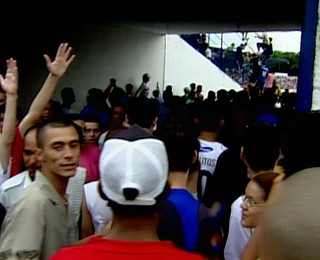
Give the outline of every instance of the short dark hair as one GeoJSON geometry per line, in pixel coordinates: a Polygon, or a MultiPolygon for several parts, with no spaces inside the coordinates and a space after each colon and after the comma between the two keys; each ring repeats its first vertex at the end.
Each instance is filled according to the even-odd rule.
{"type": "Polygon", "coordinates": [[[284,142],[283,151],[284,159],[282,160],[282,164],[285,170],[286,176],[289,176],[295,173],[304,169],[315,167],[320,167],[320,162],[318,153],[314,151],[320,146],[320,139],[319,135],[320,131],[320,112],[299,112],[297,111],[292,118],[292,121],[288,123],[288,126],[284,128],[285,132],[283,136],[284,142]]]}
{"type": "Polygon", "coordinates": [[[75,94],[73,88],[69,87],[66,87],[62,89],[60,93],[60,95],[63,100],[66,99],[70,98],[70,96],[73,96],[73,98],[75,94]]]}
{"type": "Polygon", "coordinates": [[[156,131],[156,135],[159,139],[163,141],[166,147],[169,163],[169,171],[187,171],[191,165],[196,151],[198,152],[200,148],[200,144],[198,139],[193,129],[189,124],[176,121],[172,121],[163,125],[161,128],[156,131]]]}
{"type": "Polygon", "coordinates": [[[221,126],[220,123],[223,118],[223,115],[220,108],[217,103],[210,102],[206,101],[196,104],[196,117],[198,118],[199,128],[200,131],[205,131],[214,132],[218,131],[219,127],[221,126]]]}
{"type": "Polygon", "coordinates": [[[134,97],[132,98],[131,98],[127,106],[127,117],[130,125],[136,124],[143,128],[149,128],[151,127],[154,120],[158,115],[158,110],[157,105],[155,100],[143,97],[134,97]]]}
{"type": "Polygon", "coordinates": [[[265,122],[257,122],[247,127],[244,132],[243,143],[242,145],[245,153],[245,158],[250,167],[255,171],[266,170],[273,169],[279,157],[280,153],[280,136],[277,127],[265,122]]]}
{"type": "Polygon", "coordinates": [[[49,120],[40,125],[37,134],[37,144],[39,148],[43,148],[44,146],[44,141],[46,137],[46,132],[48,128],[59,128],[74,127],[77,133],[79,141],[80,143],[81,137],[79,134],[79,131],[76,124],[71,121],[67,120],[53,120],[51,121],[49,120]]]}

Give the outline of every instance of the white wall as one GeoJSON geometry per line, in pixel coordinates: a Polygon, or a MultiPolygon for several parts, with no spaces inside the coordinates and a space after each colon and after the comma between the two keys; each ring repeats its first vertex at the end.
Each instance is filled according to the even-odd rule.
{"type": "Polygon", "coordinates": [[[234,89],[237,91],[242,89],[240,85],[234,81],[224,73],[215,65],[205,57],[198,52],[188,44],[180,37],[176,35],[166,35],[166,43],[165,76],[164,74],[165,81],[165,85],[173,85],[173,92],[178,95],[183,94],[183,88],[193,82],[194,82],[203,86],[203,92],[206,97],[208,92],[208,91],[212,90],[216,91],[222,88],[227,90],[234,89]]]}
{"type": "MultiPolygon", "coordinates": [[[[60,90],[67,86],[74,88],[76,96],[76,103],[72,106],[78,113],[86,103],[86,93],[89,88],[95,87],[105,90],[110,78],[116,78],[119,86],[123,87],[128,83],[132,83],[136,88],[140,85],[143,73],[149,73],[151,77],[150,84],[151,89],[150,94],[158,82],[161,90],[167,85],[172,85],[174,93],[178,95],[183,94],[183,88],[193,82],[203,85],[203,90],[205,97],[209,89],[217,90],[221,88],[239,90],[240,86],[221,72],[217,67],[196,51],[177,35],[163,35],[125,26],[105,25],[87,25],[75,32],[55,38],[57,45],[52,43],[47,47],[43,46],[45,53],[49,53],[53,60],[59,42],[68,41],[73,48],[76,58],[65,75],[61,80],[54,94],[53,98],[60,101],[60,90]]],[[[23,92],[20,96],[19,100],[25,110],[47,76],[47,72],[42,55],[37,56],[37,62],[32,63],[32,72],[25,74],[21,80],[23,87],[23,92]]]]}
{"type": "Polygon", "coordinates": [[[160,85],[163,85],[164,63],[164,52],[165,36],[159,34],[147,33],[124,27],[116,27],[103,26],[99,27],[91,27],[85,28],[82,34],[71,44],[75,47],[76,59],[59,85],[54,97],[60,101],[60,90],[66,86],[74,87],[76,94],[76,102],[73,107],[79,111],[85,103],[85,98],[87,90],[92,87],[100,88],[104,90],[106,88],[110,78],[115,78],[119,86],[124,88],[127,83],[132,83],[136,88],[141,84],[143,73],[149,73],[151,76],[150,83],[151,87],[155,88],[158,81],[160,85]]]}

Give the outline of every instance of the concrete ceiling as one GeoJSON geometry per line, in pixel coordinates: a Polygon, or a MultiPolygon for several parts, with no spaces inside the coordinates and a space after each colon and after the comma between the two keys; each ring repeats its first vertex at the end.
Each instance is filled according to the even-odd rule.
{"type": "Polygon", "coordinates": [[[156,4],[134,11],[125,14],[123,13],[110,14],[110,16],[94,17],[94,21],[99,23],[118,22],[143,30],[151,32],[169,34],[187,34],[203,32],[205,33],[214,32],[273,31],[285,31],[300,30],[303,22],[305,4],[306,0],[265,0],[261,1],[257,0],[253,1],[229,0],[211,0],[209,3],[201,1],[196,1],[180,4],[174,4],[172,0],[171,3],[162,5],[156,4]]]}
{"type": "MultiPolygon", "coordinates": [[[[15,33],[25,33],[27,29],[41,32],[53,30],[57,31],[70,30],[81,31],[81,27],[89,23],[95,23],[100,25],[114,23],[120,23],[127,26],[132,26],[139,29],[164,34],[187,34],[203,32],[231,32],[254,31],[274,31],[301,30],[304,14],[304,8],[307,0],[242,0],[180,1],[174,0],[168,1],[164,0],[151,2],[141,1],[113,1],[112,4],[104,1],[90,1],[71,3],[67,1],[59,4],[57,0],[54,5],[38,4],[25,3],[25,7],[21,4],[18,9],[12,2],[15,12],[2,12],[0,19],[2,25],[2,30],[15,33]]],[[[9,10],[13,8],[3,6],[3,10],[9,10]]]]}
{"type": "MultiPolygon", "coordinates": [[[[143,1],[113,2],[108,4],[103,1],[98,2],[93,1],[73,4],[65,2],[63,4],[56,2],[51,6],[37,4],[33,7],[28,1],[25,6],[13,7],[16,12],[3,12],[0,16],[0,21],[2,25],[1,32],[2,36],[0,58],[5,58],[7,54],[18,56],[19,53],[28,53],[37,46],[40,52],[48,49],[48,45],[56,46],[56,42],[60,39],[68,39],[73,35],[80,35],[86,25],[94,25],[101,26],[113,24],[118,24],[149,32],[165,34],[183,34],[223,32],[286,31],[301,30],[304,14],[305,0],[217,0],[213,0],[209,2],[199,1],[189,1],[183,2],[174,0],[147,2],[143,1]]],[[[6,7],[6,11],[13,8],[6,7]]]]}

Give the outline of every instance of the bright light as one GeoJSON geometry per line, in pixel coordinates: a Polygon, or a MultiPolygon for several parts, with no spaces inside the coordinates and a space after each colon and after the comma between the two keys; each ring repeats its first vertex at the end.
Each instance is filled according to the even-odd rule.
{"type": "MultiPolygon", "coordinates": [[[[272,42],[274,51],[291,52],[300,52],[301,32],[299,31],[291,31],[289,32],[267,32],[268,37],[272,37],[273,41],[272,42]]],[[[243,43],[242,37],[242,33],[210,33],[208,37],[210,41],[209,45],[212,47],[221,48],[221,35],[223,40],[223,50],[229,46],[234,43],[236,47],[242,43],[243,43]]],[[[257,45],[256,47],[257,42],[261,42],[261,40],[255,37],[256,33],[255,32],[248,32],[248,45],[244,51],[257,52],[257,45]]],[[[262,32],[256,32],[259,34],[262,32]]]]}

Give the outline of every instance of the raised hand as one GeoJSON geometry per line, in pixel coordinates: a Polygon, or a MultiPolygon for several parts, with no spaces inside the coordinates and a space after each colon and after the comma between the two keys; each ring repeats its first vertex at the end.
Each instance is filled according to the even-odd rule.
{"type": "Polygon", "coordinates": [[[49,72],[54,76],[58,77],[62,77],[74,59],[76,55],[71,55],[72,47],[70,47],[68,43],[61,43],[57,51],[57,53],[54,61],[51,61],[50,57],[46,54],[44,56],[49,72]]]}
{"type": "Polygon", "coordinates": [[[7,63],[7,69],[6,73],[5,78],[1,75],[0,76],[0,83],[3,89],[6,93],[8,95],[15,95],[17,94],[18,86],[18,72],[17,61],[12,58],[11,58],[6,61],[7,63]]]}

